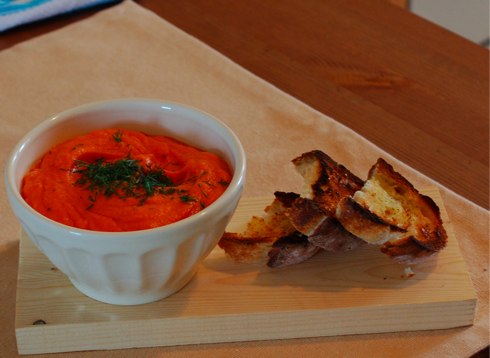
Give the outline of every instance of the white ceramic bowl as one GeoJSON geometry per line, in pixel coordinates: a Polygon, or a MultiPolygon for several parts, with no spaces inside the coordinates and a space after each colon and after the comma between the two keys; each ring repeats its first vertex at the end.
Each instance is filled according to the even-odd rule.
{"type": "Polygon", "coordinates": [[[148,303],[171,295],[188,283],[195,273],[200,263],[216,245],[236,207],[243,189],[245,177],[245,153],[236,135],[220,121],[207,114],[182,105],[155,100],[135,99],[124,99],[88,104],[58,114],[42,122],[23,137],[13,150],[6,164],[5,177],[8,197],[12,208],[29,237],[57,268],[67,275],[75,287],[87,296],[106,303],[128,305],[148,303]],[[217,154],[229,163],[233,173],[232,181],[224,193],[213,203],[200,212],[179,222],[153,229],[117,233],[83,230],[61,224],[49,219],[35,211],[24,201],[19,192],[23,176],[37,159],[45,153],[55,144],[90,131],[111,127],[116,127],[172,136],[194,146],[217,154]]]}

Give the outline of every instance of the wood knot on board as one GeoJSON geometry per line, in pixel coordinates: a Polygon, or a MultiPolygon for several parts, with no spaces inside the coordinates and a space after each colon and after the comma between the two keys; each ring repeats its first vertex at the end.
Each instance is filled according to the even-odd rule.
{"type": "Polygon", "coordinates": [[[46,323],[44,320],[40,319],[39,319],[35,321],[34,320],[33,325],[45,325],[46,323]]]}

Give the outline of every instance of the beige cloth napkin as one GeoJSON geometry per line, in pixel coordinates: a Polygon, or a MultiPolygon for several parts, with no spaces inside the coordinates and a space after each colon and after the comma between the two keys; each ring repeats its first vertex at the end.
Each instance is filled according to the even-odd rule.
{"type": "MultiPolygon", "coordinates": [[[[209,112],[226,122],[240,137],[248,156],[248,175],[245,196],[267,195],[276,190],[300,190],[301,181],[290,163],[291,158],[311,149],[321,149],[363,177],[380,155],[391,162],[418,187],[438,185],[392,157],[352,131],[258,78],[207,46],[150,12],[131,2],[127,1],[85,20],[16,46],[0,53],[0,109],[0,155],[2,167],[11,148],[33,126],[51,114],[88,102],[125,97],[150,97],[185,103],[209,112]]],[[[475,324],[470,327],[433,331],[379,334],[303,339],[182,346],[84,353],[80,352],[65,354],[70,357],[95,356],[116,357],[233,357],[254,356],[269,357],[326,356],[461,357],[470,355],[488,344],[488,212],[441,187],[443,197],[479,297],[475,324]]],[[[17,355],[14,328],[16,275],[18,262],[19,225],[8,207],[3,185],[1,189],[0,274],[0,317],[3,317],[0,341],[0,354],[8,357],[17,355]]]]}

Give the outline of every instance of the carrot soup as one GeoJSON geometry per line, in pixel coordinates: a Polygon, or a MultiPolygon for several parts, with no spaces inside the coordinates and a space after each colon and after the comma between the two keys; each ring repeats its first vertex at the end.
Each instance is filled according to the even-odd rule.
{"type": "Polygon", "coordinates": [[[215,201],[227,188],[231,180],[231,172],[226,162],[215,154],[204,151],[167,136],[155,136],[136,131],[112,128],[92,132],[66,141],[51,148],[28,172],[23,179],[21,194],[29,205],[43,215],[53,220],[76,228],[109,232],[141,230],[153,228],[176,222],[197,213],[215,201]]]}

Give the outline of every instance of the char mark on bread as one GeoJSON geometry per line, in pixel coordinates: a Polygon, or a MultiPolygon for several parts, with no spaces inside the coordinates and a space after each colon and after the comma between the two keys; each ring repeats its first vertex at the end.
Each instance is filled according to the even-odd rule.
{"type": "Polygon", "coordinates": [[[317,203],[311,199],[299,198],[285,211],[285,214],[290,220],[295,229],[306,236],[309,242],[318,247],[330,252],[347,251],[358,247],[364,244],[365,242],[344,229],[337,219],[329,216],[319,208],[317,203]]]}
{"type": "Polygon", "coordinates": [[[313,235],[317,228],[321,225],[324,220],[329,218],[320,208],[316,202],[310,199],[303,198],[299,197],[285,210],[285,214],[289,219],[296,230],[307,236],[313,235]]]}
{"type": "Polygon", "coordinates": [[[274,194],[275,199],[280,203],[283,208],[287,208],[291,207],[296,200],[300,198],[300,195],[296,193],[292,192],[287,192],[275,191],[274,194]]]}
{"type": "Polygon", "coordinates": [[[334,217],[336,209],[338,203],[343,197],[351,195],[362,187],[364,182],[347,169],[343,165],[339,164],[326,154],[319,150],[315,150],[303,154],[292,161],[296,169],[303,177],[304,181],[302,197],[313,200],[324,213],[330,217],[334,217]]]}
{"type": "Polygon", "coordinates": [[[225,233],[218,244],[226,253],[237,261],[267,260],[267,265],[274,268],[287,266],[305,261],[321,250],[335,252],[352,250],[368,243],[378,245],[381,251],[399,263],[410,265],[421,261],[443,249],[448,241],[442,222],[439,209],[432,199],[419,193],[410,182],[385,161],[380,158],[370,170],[368,178],[365,182],[321,151],[315,150],[303,154],[292,161],[296,169],[304,179],[302,195],[290,192],[275,192],[273,202],[265,208],[264,215],[252,217],[243,233],[225,233]]]}
{"type": "Polygon", "coordinates": [[[242,233],[237,233],[225,232],[218,244],[231,258],[238,262],[243,262],[259,260],[267,257],[267,253],[270,249],[275,241],[284,236],[288,236],[296,231],[284,213],[290,203],[300,196],[294,193],[275,192],[275,197],[271,204],[264,209],[264,216],[253,216],[242,233]]]}
{"type": "Polygon", "coordinates": [[[339,203],[337,209],[337,218],[348,231],[360,237],[369,244],[383,244],[388,241],[393,240],[400,239],[406,236],[407,230],[392,224],[383,218],[368,210],[357,202],[351,197],[344,197],[339,203]]]}
{"type": "Polygon", "coordinates": [[[225,232],[220,240],[218,244],[226,253],[230,257],[237,262],[249,262],[259,260],[265,258],[273,243],[278,237],[271,237],[245,236],[241,234],[225,232]]]}
{"type": "Polygon", "coordinates": [[[331,252],[346,251],[362,246],[364,242],[351,233],[344,229],[335,217],[337,205],[342,199],[353,194],[363,186],[364,182],[345,167],[335,161],[326,154],[318,150],[314,150],[303,154],[292,161],[297,170],[304,179],[303,190],[303,197],[296,199],[292,205],[285,211],[286,216],[290,219],[292,224],[298,231],[307,236],[309,241],[316,246],[331,252]]]}
{"type": "Polygon", "coordinates": [[[396,261],[401,264],[407,265],[411,265],[416,264],[435,254],[436,251],[427,250],[426,248],[418,244],[418,242],[412,237],[407,237],[400,240],[393,242],[388,242],[381,246],[380,249],[381,251],[396,261]]]}
{"type": "Polygon", "coordinates": [[[447,240],[447,235],[442,224],[439,209],[432,199],[419,193],[409,181],[394,170],[392,166],[380,158],[370,170],[368,179],[360,190],[356,191],[352,196],[341,200],[337,206],[336,217],[348,231],[370,243],[382,245],[381,250],[397,261],[407,264],[418,262],[445,247],[447,240]]]}
{"type": "Polygon", "coordinates": [[[278,191],[274,193],[275,198],[272,203],[265,208],[264,213],[265,215],[261,217],[256,216],[252,217],[243,233],[233,233],[225,232],[218,244],[226,253],[229,256],[238,262],[247,262],[267,259],[267,266],[277,268],[299,263],[308,259],[318,252],[320,248],[316,247],[309,242],[305,236],[297,231],[291,223],[285,213],[299,197],[299,194],[288,192],[282,192],[278,191]]]}

